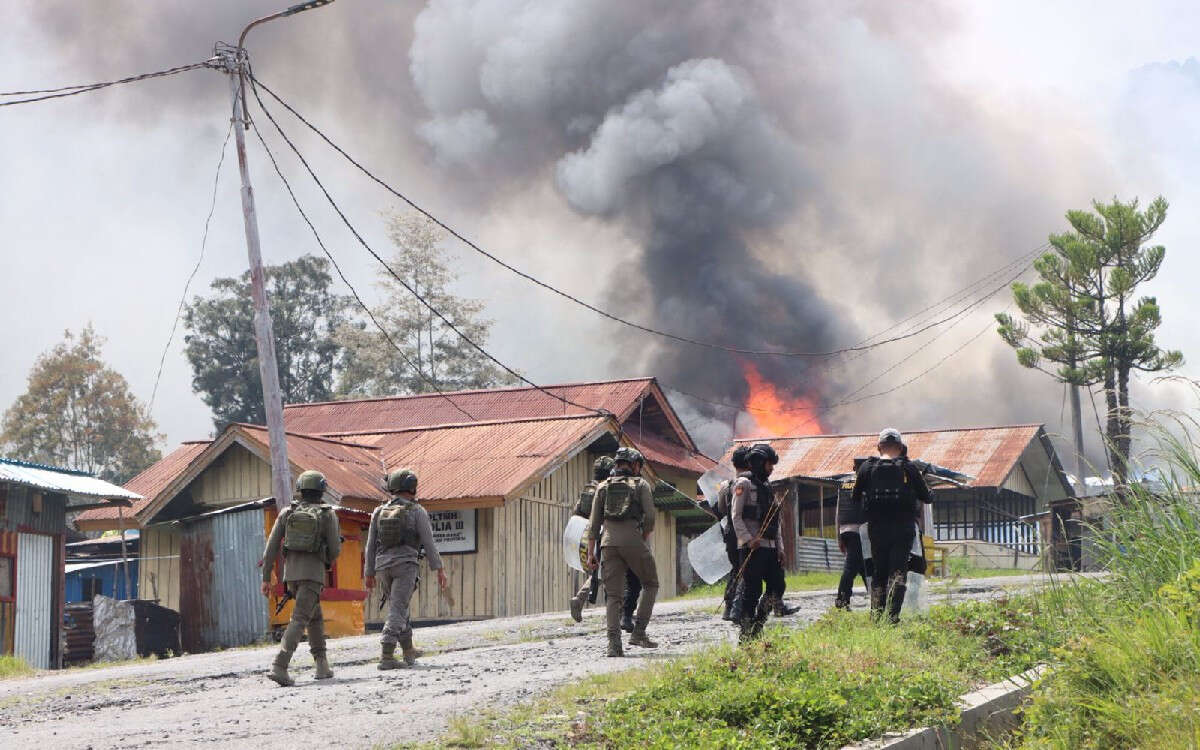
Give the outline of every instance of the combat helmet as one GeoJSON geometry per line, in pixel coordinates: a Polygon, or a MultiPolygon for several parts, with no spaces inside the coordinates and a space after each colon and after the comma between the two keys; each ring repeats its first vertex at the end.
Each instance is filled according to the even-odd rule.
{"type": "Polygon", "coordinates": [[[743,444],[734,449],[731,456],[731,461],[734,468],[740,471],[744,471],[749,469],[749,465],[747,456],[751,449],[750,446],[743,444]]]}
{"type": "Polygon", "coordinates": [[[627,462],[631,464],[640,462],[644,462],[644,457],[639,451],[633,448],[623,446],[617,449],[614,458],[614,462],[627,462]]]}
{"type": "Polygon", "coordinates": [[[758,462],[777,464],[779,460],[778,454],[769,443],[757,443],[751,447],[746,456],[747,462],[751,464],[758,462]]]}
{"type": "Polygon", "coordinates": [[[399,493],[406,492],[415,493],[418,485],[418,476],[410,469],[405,468],[391,472],[387,477],[386,487],[388,492],[394,495],[399,493]]]}
{"type": "Polygon", "coordinates": [[[296,487],[297,491],[303,491],[307,490],[323,492],[327,489],[327,482],[325,477],[321,472],[313,470],[306,470],[299,475],[296,482],[296,487]]]}
{"type": "Polygon", "coordinates": [[[593,468],[593,477],[598,481],[607,478],[611,472],[615,462],[613,458],[609,456],[601,456],[594,461],[593,468]]]}

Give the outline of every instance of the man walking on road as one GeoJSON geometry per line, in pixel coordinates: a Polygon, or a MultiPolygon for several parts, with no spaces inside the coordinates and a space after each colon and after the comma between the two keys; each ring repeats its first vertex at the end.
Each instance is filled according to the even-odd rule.
{"type": "Polygon", "coordinates": [[[293,654],[306,630],[310,649],[316,666],[316,680],[333,678],[326,654],[326,641],[320,600],[328,568],[340,553],[341,541],[337,517],[333,507],[322,502],[327,485],[325,477],[318,471],[305,471],[297,478],[298,500],[279,515],[267,540],[261,563],[263,574],[262,593],[268,597],[275,563],[282,551],[284,560],[282,577],[288,592],[294,599],[293,611],[268,678],[285,687],[295,684],[287,669],[293,654]]]}
{"type": "MultiPolygon", "coordinates": [[[[723,480],[718,487],[717,512],[722,524],[722,536],[725,543],[727,556],[732,568],[726,583],[723,596],[724,608],[722,619],[726,621],[739,622],[741,618],[740,600],[743,583],[741,572],[742,557],[739,547],[737,535],[732,523],[732,491],[734,480],[723,480]]],[[[741,445],[733,451],[731,459],[734,470],[739,473],[748,472],[750,468],[745,458],[751,447],[747,445],[741,445]]]]}
{"type": "MultiPolygon", "coordinates": [[[[593,468],[593,480],[587,483],[581,492],[574,510],[574,515],[590,520],[594,497],[599,484],[608,478],[614,463],[613,459],[608,456],[601,456],[594,461],[593,468]]],[[[570,613],[575,622],[581,622],[583,609],[587,601],[595,602],[596,591],[600,581],[600,571],[592,568],[592,572],[584,582],[582,586],[570,602],[570,613]]]]}
{"type": "MultiPolygon", "coordinates": [[[[855,577],[861,577],[867,583],[860,532],[861,525],[866,521],[861,499],[855,500],[852,486],[845,483],[839,490],[836,509],[836,518],[839,548],[844,556],[844,565],[835,600],[835,608],[849,611],[855,577]]],[[[856,472],[862,465],[855,467],[856,472]]]]}
{"type": "Polygon", "coordinates": [[[859,469],[851,501],[863,503],[873,566],[871,600],[871,608],[876,617],[881,616],[886,606],[889,620],[894,623],[898,622],[906,593],[910,554],[916,538],[916,522],[917,502],[932,503],[932,496],[920,471],[907,457],[902,434],[894,428],[887,428],[880,432],[877,447],[880,455],[867,460],[859,469]]]}
{"type": "Polygon", "coordinates": [[[420,654],[413,646],[409,608],[418,573],[420,551],[424,546],[430,568],[436,572],[440,589],[446,589],[447,581],[440,556],[434,543],[432,529],[427,511],[416,502],[417,475],[407,468],[391,472],[387,478],[387,490],[393,496],[391,501],[375,510],[371,518],[364,557],[364,580],[369,591],[374,589],[377,575],[390,607],[381,638],[381,658],[377,668],[381,670],[397,669],[400,665],[394,654],[398,642],[401,647],[404,664],[412,666],[420,654]]]}
{"type": "Polygon", "coordinates": [[[614,469],[611,477],[599,485],[593,503],[588,535],[589,541],[589,567],[596,568],[602,548],[604,561],[601,574],[605,589],[608,645],[607,657],[624,657],[620,626],[622,595],[628,569],[641,580],[642,592],[629,644],[654,649],[658,645],[645,634],[659,587],[655,562],[648,544],[656,520],[650,485],[640,475],[644,461],[642,455],[632,448],[622,447],[616,451],[614,469]]]}
{"type": "Polygon", "coordinates": [[[731,515],[742,555],[743,589],[741,600],[740,638],[744,641],[755,638],[760,633],[768,615],[782,598],[786,588],[782,559],[783,550],[780,541],[780,515],[768,479],[778,460],[778,455],[770,444],[754,444],[746,456],[750,470],[739,475],[733,486],[731,515]]]}

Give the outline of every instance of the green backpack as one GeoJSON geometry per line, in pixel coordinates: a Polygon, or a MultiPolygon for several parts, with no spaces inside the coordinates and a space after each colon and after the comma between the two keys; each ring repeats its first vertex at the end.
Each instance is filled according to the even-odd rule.
{"type": "Polygon", "coordinates": [[[640,518],[642,514],[642,507],[637,495],[638,477],[614,477],[607,480],[603,486],[605,490],[604,507],[604,520],[619,521],[640,518]]]}
{"type": "Polygon", "coordinates": [[[291,507],[286,520],[284,540],[284,549],[294,552],[316,553],[322,550],[325,543],[325,514],[330,510],[330,506],[322,504],[297,503],[291,507]]]}
{"type": "Polygon", "coordinates": [[[586,518],[590,518],[593,500],[597,490],[598,483],[594,481],[590,481],[581,491],[574,510],[574,514],[586,518]]]}
{"type": "Polygon", "coordinates": [[[416,503],[406,501],[398,502],[394,501],[380,508],[377,522],[378,538],[378,543],[380,547],[406,546],[416,548],[420,547],[420,537],[417,528],[417,520],[416,503]]]}

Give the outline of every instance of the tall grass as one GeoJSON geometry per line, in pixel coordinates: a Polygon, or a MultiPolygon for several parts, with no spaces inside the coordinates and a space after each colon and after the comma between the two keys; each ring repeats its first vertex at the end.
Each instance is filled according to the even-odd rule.
{"type": "Polygon", "coordinates": [[[1019,743],[1026,748],[1182,748],[1200,746],[1200,494],[1200,461],[1191,439],[1160,433],[1157,456],[1166,470],[1165,488],[1155,491],[1136,485],[1111,498],[1112,510],[1103,521],[1089,530],[1095,550],[1110,575],[1104,584],[1090,583],[1061,587],[1047,594],[1044,600],[1079,634],[1056,651],[1052,671],[1036,686],[1019,743]]]}
{"type": "Polygon", "coordinates": [[[0,679],[4,679],[27,676],[33,673],[33,670],[25,660],[19,657],[7,655],[0,655],[0,679]]]}

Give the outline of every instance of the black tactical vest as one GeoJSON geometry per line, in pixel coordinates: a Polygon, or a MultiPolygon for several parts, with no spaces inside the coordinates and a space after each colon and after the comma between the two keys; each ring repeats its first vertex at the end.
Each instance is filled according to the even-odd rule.
{"type": "Polygon", "coordinates": [[[774,499],[774,495],[768,483],[760,481],[749,472],[744,472],[738,477],[749,479],[755,490],[753,503],[748,500],[744,501],[742,515],[745,519],[761,522],[770,513],[770,517],[765,527],[762,527],[762,539],[775,541],[779,538],[780,518],[780,512],[770,512],[774,499]]]}
{"type": "Polygon", "coordinates": [[[865,512],[861,500],[857,501],[853,499],[853,489],[857,480],[848,480],[841,485],[838,491],[836,524],[840,527],[844,525],[861,524],[866,522],[865,512]]]}
{"type": "Polygon", "coordinates": [[[874,460],[867,472],[869,484],[864,494],[867,514],[871,517],[910,517],[915,513],[917,496],[910,481],[907,459],[902,458],[892,459],[879,458],[874,460]]]}

